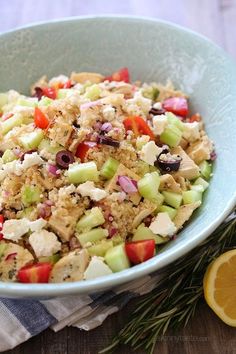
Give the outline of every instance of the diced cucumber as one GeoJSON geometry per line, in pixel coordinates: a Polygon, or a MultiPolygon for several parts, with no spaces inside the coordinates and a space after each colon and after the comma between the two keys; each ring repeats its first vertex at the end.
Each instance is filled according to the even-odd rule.
{"type": "Polygon", "coordinates": [[[160,140],[164,143],[170,146],[170,147],[174,147],[178,146],[180,142],[182,137],[182,133],[181,130],[176,127],[176,125],[172,124],[168,124],[164,131],[160,136],[160,140]]]}
{"type": "Polygon", "coordinates": [[[172,113],[171,112],[167,112],[166,115],[169,123],[174,125],[181,131],[185,130],[184,129],[184,125],[181,120],[172,113]]]}
{"type": "Polygon", "coordinates": [[[39,108],[40,107],[45,106],[49,106],[53,101],[53,100],[45,96],[44,95],[38,103],[39,108]]]}
{"type": "Polygon", "coordinates": [[[55,254],[51,256],[45,256],[41,257],[37,260],[39,260],[39,262],[45,263],[45,262],[54,264],[59,261],[60,257],[60,255],[59,254],[55,254]]]}
{"type": "Polygon", "coordinates": [[[160,183],[160,177],[158,173],[159,172],[152,172],[144,175],[144,177],[138,181],[138,189],[140,194],[145,198],[151,201],[159,203],[160,202],[160,198],[158,190],[160,183]]]}
{"type": "Polygon", "coordinates": [[[169,206],[165,205],[161,205],[158,209],[158,212],[166,212],[168,213],[171,220],[173,220],[177,213],[177,210],[169,206]]]}
{"type": "Polygon", "coordinates": [[[110,267],[113,272],[118,272],[131,267],[130,262],[125,251],[125,244],[123,243],[121,244],[116,246],[108,250],[105,255],[105,261],[109,267],[110,267]]]}
{"type": "Polygon", "coordinates": [[[152,100],[152,101],[156,101],[156,100],[158,97],[160,92],[157,87],[151,86],[149,86],[142,89],[142,95],[146,98],[148,98],[152,100]]]}
{"type": "Polygon", "coordinates": [[[49,139],[43,138],[38,147],[39,150],[42,151],[40,150],[45,150],[50,153],[53,154],[58,154],[56,153],[62,150],[64,150],[64,147],[59,145],[60,144],[51,145],[51,143],[49,139]]]}
{"type": "Polygon", "coordinates": [[[139,241],[151,239],[155,241],[155,244],[159,244],[167,242],[167,238],[162,237],[153,233],[150,229],[143,224],[141,224],[134,233],[134,235],[132,239],[132,241],[139,241]]]}
{"type": "Polygon", "coordinates": [[[21,194],[21,198],[22,202],[26,207],[31,205],[32,204],[40,202],[41,199],[40,194],[41,196],[41,191],[39,187],[37,186],[25,185],[22,187],[21,194]]]}
{"type": "Polygon", "coordinates": [[[194,190],[200,193],[203,193],[204,191],[204,187],[203,186],[199,184],[200,185],[191,185],[190,189],[191,187],[191,190],[194,190]]]}
{"type": "Polygon", "coordinates": [[[194,190],[189,190],[191,191],[184,191],[183,194],[183,203],[186,204],[190,204],[194,203],[198,201],[202,201],[202,193],[199,192],[194,190]]]}
{"type": "Polygon", "coordinates": [[[40,129],[34,129],[36,130],[26,135],[21,136],[18,138],[19,144],[23,146],[26,150],[34,149],[38,147],[44,136],[44,134],[42,130],[40,129]]]}
{"type": "Polygon", "coordinates": [[[177,209],[178,208],[179,208],[182,202],[182,195],[177,193],[165,191],[162,192],[162,193],[164,197],[164,201],[170,206],[177,209]]]}
{"type": "Polygon", "coordinates": [[[0,93],[0,113],[2,110],[1,111],[2,107],[8,103],[8,95],[5,93],[0,93]]]}
{"type": "Polygon", "coordinates": [[[88,231],[97,226],[102,225],[105,221],[101,208],[97,207],[94,207],[86,212],[84,216],[79,220],[76,226],[76,231],[79,232],[88,231]]]}
{"type": "Polygon", "coordinates": [[[81,234],[79,235],[77,235],[77,237],[79,241],[83,248],[88,242],[89,242],[93,243],[102,239],[106,238],[108,235],[108,231],[105,229],[101,228],[97,228],[81,234]]]}
{"type": "Polygon", "coordinates": [[[2,160],[4,164],[12,161],[17,159],[16,155],[14,154],[12,150],[8,149],[7,149],[2,156],[2,160]]]}
{"type": "Polygon", "coordinates": [[[119,165],[119,162],[113,158],[111,156],[103,165],[100,171],[100,175],[106,179],[111,179],[115,174],[119,165]]]}
{"type": "Polygon", "coordinates": [[[82,163],[76,163],[72,165],[69,166],[68,172],[68,176],[69,182],[73,184],[77,184],[82,183],[88,181],[98,181],[98,172],[97,167],[95,162],[91,161],[92,162],[82,163]]]}
{"type": "Polygon", "coordinates": [[[63,99],[67,97],[68,92],[71,92],[71,89],[59,89],[57,92],[57,99],[63,99]]]}
{"type": "Polygon", "coordinates": [[[194,185],[202,185],[202,186],[204,189],[204,191],[208,188],[209,184],[208,182],[203,179],[203,178],[200,177],[198,178],[197,179],[194,183],[194,185]]]}
{"type": "Polygon", "coordinates": [[[1,123],[1,130],[3,135],[7,134],[7,133],[15,127],[19,126],[23,124],[23,118],[19,115],[17,114],[13,116],[2,122],[1,123]]]}
{"type": "Polygon", "coordinates": [[[211,176],[212,172],[212,164],[211,164],[206,160],[199,164],[199,165],[201,177],[202,177],[207,180],[209,180],[211,176]]]}
{"type": "Polygon", "coordinates": [[[3,242],[1,242],[0,245],[0,259],[1,259],[5,252],[7,248],[7,243],[3,242]]]}
{"type": "Polygon", "coordinates": [[[100,97],[101,91],[100,87],[96,84],[93,85],[86,88],[85,97],[91,100],[91,101],[95,101],[96,100],[100,97]]]}
{"type": "Polygon", "coordinates": [[[38,215],[38,210],[36,210],[36,207],[29,206],[31,207],[26,207],[17,213],[17,218],[19,219],[26,218],[30,220],[31,220],[31,215],[33,214],[34,216],[34,214],[38,215]]]}
{"type": "Polygon", "coordinates": [[[33,107],[37,106],[38,100],[37,98],[27,98],[21,97],[17,100],[16,104],[22,106],[33,107]]]}
{"type": "Polygon", "coordinates": [[[153,166],[149,165],[149,172],[157,172],[159,175],[160,171],[156,166],[153,166]]]}
{"type": "Polygon", "coordinates": [[[109,249],[113,247],[113,241],[111,240],[103,240],[98,243],[94,245],[93,245],[87,249],[89,254],[92,256],[96,255],[97,256],[104,257],[106,253],[109,249]]]}
{"type": "Polygon", "coordinates": [[[123,237],[118,234],[119,235],[115,235],[112,237],[113,245],[115,246],[120,244],[124,242],[124,241],[123,237]]]}

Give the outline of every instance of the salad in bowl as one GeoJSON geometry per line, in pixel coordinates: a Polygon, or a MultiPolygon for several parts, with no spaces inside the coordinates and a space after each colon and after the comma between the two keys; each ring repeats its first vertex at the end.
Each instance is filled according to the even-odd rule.
{"type": "Polygon", "coordinates": [[[32,86],[30,98],[12,90],[0,94],[0,179],[1,183],[0,218],[0,280],[7,282],[40,283],[56,283],[88,280],[123,270],[157,256],[160,247],[178,236],[179,231],[191,217],[195,209],[200,207],[204,191],[208,188],[212,170],[212,162],[215,158],[214,146],[204,129],[204,123],[199,113],[191,114],[188,107],[189,99],[184,93],[175,89],[169,80],[166,84],[131,82],[128,68],[122,69],[105,78],[101,73],[73,72],[70,77],[60,75],[49,80],[44,75],[32,86]]]}

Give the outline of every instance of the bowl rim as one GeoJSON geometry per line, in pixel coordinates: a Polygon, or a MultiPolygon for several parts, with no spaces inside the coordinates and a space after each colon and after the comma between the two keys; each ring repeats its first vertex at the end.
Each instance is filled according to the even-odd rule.
{"type": "MultiPolygon", "coordinates": [[[[200,232],[196,238],[189,238],[187,243],[176,245],[174,249],[170,249],[147,261],[141,264],[123,271],[91,280],[81,281],[68,283],[42,284],[29,284],[0,282],[0,296],[19,297],[25,297],[46,298],[77,294],[88,294],[95,293],[109,289],[122,284],[130,282],[136,279],[162,269],[169,264],[185,254],[201,243],[205,239],[224,221],[236,204],[236,191],[225,206],[220,216],[211,224],[200,232]]],[[[159,19],[149,17],[125,15],[103,14],[99,15],[95,15],[68,17],[60,19],[55,19],[48,21],[40,21],[22,26],[0,33],[0,38],[4,37],[23,30],[39,28],[44,26],[62,23],[87,21],[88,20],[119,20],[148,23],[160,24],[168,28],[189,34],[195,38],[198,38],[212,46],[236,68],[234,60],[222,48],[206,37],[192,30],[171,22],[159,19]]]]}

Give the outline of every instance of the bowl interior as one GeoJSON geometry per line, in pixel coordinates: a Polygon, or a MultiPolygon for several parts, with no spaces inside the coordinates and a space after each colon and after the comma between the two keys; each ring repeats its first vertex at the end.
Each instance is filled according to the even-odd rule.
{"type": "Polygon", "coordinates": [[[30,294],[31,296],[63,294],[77,292],[89,292],[113,286],[151,272],[164,266],[191,249],[207,236],[226,216],[235,203],[236,183],[236,159],[232,158],[236,150],[236,98],[236,72],[234,64],[221,49],[203,37],[181,28],[161,21],[123,17],[91,17],[41,24],[0,35],[0,92],[12,88],[28,94],[30,85],[42,75],[45,74],[50,77],[63,73],[68,74],[72,71],[95,71],[107,74],[125,65],[130,69],[132,80],[165,82],[169,77],[176,86],[190,95],[192,110],[201,113],[206,124],[206,130],[215,142],[218,157],[214,167],[214,175],[202,206],[193,219],[178,236],[176,240],[168,243],[156,257],[145,263],[123,272],[96,280],[79,283],[42,286],[15,284],[0,284],[0,293],[13,296],[16,289],[19,296],[30,294]]]}

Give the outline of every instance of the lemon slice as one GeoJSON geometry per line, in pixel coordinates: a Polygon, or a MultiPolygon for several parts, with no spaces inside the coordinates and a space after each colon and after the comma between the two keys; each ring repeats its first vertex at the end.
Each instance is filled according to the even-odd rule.
{"type": "Polygon", "coordinates": [[[226,252],[220,256],[210,264],[205,274],[203,282],[204,293],[205,299],[208,304],[221,320],[227,324],[231,326],[236,327],[236,249],[226,252]]]}

